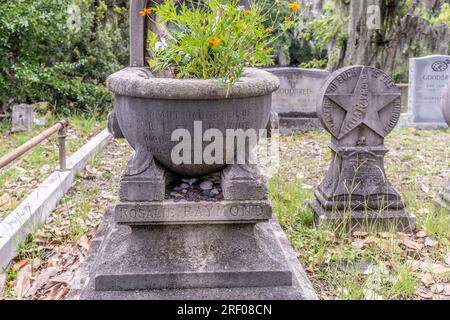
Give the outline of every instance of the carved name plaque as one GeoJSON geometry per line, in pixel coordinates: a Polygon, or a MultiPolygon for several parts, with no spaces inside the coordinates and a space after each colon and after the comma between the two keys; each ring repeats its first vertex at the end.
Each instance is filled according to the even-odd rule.
{"type": "Polygon", "coordinates": [[[401,109],[401,96],[399,91],[392,79],[380,70],[371,67],[361,66],[353,66],[339,70],[330,77],[322,88],[322,96],[318,104],[318,115],[327,131],[339,140],[357,128],[363,125],[371,130],[383,138],[394,129],[400,117],[401,109]]]}
{"type": "Polygon", "coordinates": [[[263,221],[270,219],[272,215],[271,207],[269,201],[232,201],[210,202],[192,202],[184,201],[176,202],[168,200],[161,202],[123,203],[117,203],[115,210],[115,221],[119,223],[134,224],[145,224],[196,223],[201,223],[205,222],[212,223],[245,223],[263,221]]]}

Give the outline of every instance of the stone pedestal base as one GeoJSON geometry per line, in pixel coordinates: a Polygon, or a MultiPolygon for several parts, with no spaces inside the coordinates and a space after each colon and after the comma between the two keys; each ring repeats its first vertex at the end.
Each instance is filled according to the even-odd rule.
{"type": "Polygon", "coordinates": [[[73,282],[69,299],[256,299],[317,299],[305,274],[277,221],[273,220],[252,225],[199,225],[153,226],[134,228],[114,223],[113,210],[109,209],[93,241],[88,256],[73,282]]]}
{"type": "Polygon", "coordinates": [[[154,163],[141,174],[130,176],[124,175],[120,188],[120,201],[108,213],[94,240],[85,268],[82,270],[72,297],[79,299],[271,299],[314,299],[315,295],[309,290],[310,285],[280,227],[273,217],[271,204],[267,197],[267,191],[264,178],[254,165],[230,165],[221,172],[222,201],[191,201],[172,198],[162,190],[170,177],[154,163]]]}
{"type": "Polygon", "coordinates": [[[280,126],[279,130],[281,134],[288,134],[298,132],[306,132],[318,129],[322,129],[319,119],[316,117],[291,117],[280,115],[279,122],[279,126],[280,126]]]}
{"type": "Polygon", "coordinates": [[[384,157],[387,151],[386,147],[380,146],[342,147],[331,144],[330,148],[333,154],[331,163],[324,179],[315,192],[316,199],[312,206],[315,212],[315,220],[317,224],[330,223],[358,229],[368,229],[375,228],[381,230],[389,230],[393,228],[404,231],[414,231],[416,218],[405,210],[403,201],[400,195],[389,182],[384,171],[384,157]]]}
{"type": "Polygon", "coordinates": [[[385,210],[338,210],[334,211],[325,209],[316,199],[312,204],[315,213],[314,218],[315,225],[325,225],[342,228],[345,230],[375,230],[386,231],[395,230],[405,232],[413,232],[416,224],[416,217],[408,212],[404,209],[396,210],[389,209],[385,210]]]}

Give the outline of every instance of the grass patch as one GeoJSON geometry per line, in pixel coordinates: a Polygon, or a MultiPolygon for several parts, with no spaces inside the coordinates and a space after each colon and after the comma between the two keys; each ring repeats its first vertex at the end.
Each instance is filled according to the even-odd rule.
{"type": "MultiPolygon", "coordinates": [[[[53,171],[58,167],[58,160],[57,133],[50,137],[4,168],[0,169],[0,194],[5,197],[0,206],[0,221],[8,214],[35,188],[53,171]]],[[[69,156],[90,139],[93,136],[102,130],[106,124],[106,120],[100,120],[93,117],[89,117],[78,115],[69,116],[69,125],[66,141],[67,156],[69,156]]],[[[0,121],[0,136],[2,143],[0,146],[0,156],[10,152],[58,121],[59,119],[55,117],[48,117],[45,126],[35,126],[33,132],[18,132],[14,134],[10,132],[11,124],[6,121],[0,121]]]]}
{"type": "MultiPolygon", "coordinates": [[[[379,233],[373,230],[362,237],[357,236],[347,230],[321,226],[314,229],[312,209],[308,205],[314,197],[314,191],[324,177],[331,159],[331,153],[328,147],[330,136],[318,131],[281,137],[281,170],[269,180],[269,190],[274,210],[278,218],[316,290],[322,299],[403,299],[420,298],[417,294],[418,289],[432,291],[419,280],[425,271],[411,268],[411,261],[420,262],[428,261],[432,264],[442,264],[450,249],[450,216],[444,212],[436,212],[433,208],[432,199],[445,185],[450,174],[449,158],[450,140],[450,130],[420,131],[412,129],[395,129],[387,139],[386,144],[392,151],[386,155],[386,171],[389,179],[396,189],[402,194],[407,210],[418,218],[418,231],[422,230],[427,235],[418,237],[399,234],[393,229],[387,232],[379,233]],[[437,243],[431,247],[424,246],[426,236],[437,243]],[[406,245],[411,245],[408,239],[419,245],[421,249],[414,250],[406,245]]],[[[436,283],[448,280],[448,274],[434,274],[436,283]]]]}

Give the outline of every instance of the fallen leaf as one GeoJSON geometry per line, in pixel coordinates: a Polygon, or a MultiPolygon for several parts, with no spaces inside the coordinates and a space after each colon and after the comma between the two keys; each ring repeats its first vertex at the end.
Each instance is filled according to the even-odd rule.
{"type": "Polygon", "coordinates": [[[417,231],[416,236],[418,238],[425,238],[426,236],[426,231],[422,230],[418,232],[417,231]]]}
{"type": "Polygon", "coordinates": [[[438,294],[444,291],[444,285],[440,283],[438,283],[431,286],[431,291],[436,294],[438,294]]]}
{"type": "Polygon", "coordinates": [[[73,279],[73,275],[71,272],[67,272],[65,273],[55,277],[50,280],[51,283],[60,283],[65,285],[69,285],[72,279],[73,279]]]}
{"type": "Polygon", "coordinates": [[[12,270],[14,271],[18,271],[24,267],[26,264],[27,266],[28,261],[25,259],[23,259],[18,261],[13,265],[12,270]]]}
{"type": "Polygon", "coordinates": [[[42,264],[42,260],[39,258],[34,258],[32,261],[32,268],[33,270],[37,270],[42,264]]]}
{"type": "Polygon", "coordinates": [[[401,237],[400,242],[408,248],[418,251],[420,251],[422,248],[423,250],[424,245],[415,241],[414,241],[409,238],[402,238],[401,237]]]}
{"type": "Polygon", "coordinates": [[[427,247],[435,247],[437,245],[437,241],[431,238],[427,237],[425,240],[424,245],[427,247]]]}
{"type": "Polygon", "coordinates": [[[0,197],[0,207],[5,205],[9,203],[11,200],[12,199],[10,195],[6,193],[1,196],[0,197]]]}
{"type": "Polygon", "coordinates": [[[308,265],[309,266],[304,269],[309,273],[314,273],[314,267],[312,263],[308,265]]]}
{"type": "Polygon", "coordinates": [[[80,238],[79,243],[79,244],[84,250],[88,251],[90,247],[90,245],[88,237],[85,235],[84,235],[80,238]]]}
{"type": "Polygon", "coordinates": [[[431,299],[433,295],[432,294],[431,292],[422,288],[419,288],[416,292],[416,294],[423,298],[427,299],[431,299]]]}
{"type": "Polygon", "coordinates": [[[31,277],[31,265],[28,264],[19,271],[17,275],[16,285],[14,289],[15,294],[18,299],[22,299],[30,288],[31,286],[30,275],[31,277]]]}
{"type": "Polygon", "coordinates": [[[68,288],[64,286],[61,284],[55,284],[57,285],[53,286],[49,295],[46,299],[47,300],[60,300],[64,298],[64,297],[68,292],[68,288]]]}
{"type": "Polygon", "coordinates": [[[447,296],[450,296],[450,283],[445,283],[444,285],[444,289],[443,294],[447,296]]]}
{"type": "Polygon", "coordinates": [[[430,273],[425,273],[421,278],[421,280],[424,285],[428,287],[433,284],[435,283],[435,281],[433,277],[430,273]]]}
{"type": "Polygon", "coordinates": [[[372,243],[373,241],[372,239],[369,238],[365,239],[357,239],[351,243],[353,248],[361,250],[362,249],[368,244],[372,243]]]}

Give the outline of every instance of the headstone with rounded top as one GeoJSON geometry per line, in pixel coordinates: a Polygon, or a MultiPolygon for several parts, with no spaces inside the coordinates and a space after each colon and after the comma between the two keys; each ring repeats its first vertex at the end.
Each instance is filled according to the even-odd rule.
{"type": "Polygon", "coordinates": [[[444,87],[450,79],[450,56],[446,55],[431,55],[426,57],[410,58],[409,75],[409,91],[408,113],[402,115],[403,125],[412,126],[421,129],[427,129],[442,128],[446,126],[445,122],[440,109],[440,101],[444,87]]]}
{"type": "Polygon", "coordinates": [[[333,155],[327,174],[315,193],[316,198],[313,204],[316,224],[326,223],[339,224],[347,227],[362,229],[387,229],[393,226],[400,230],[406,231],[413,230],[416,222],[415,217],[407,212],[401,197],[388,180],[384,167],[384,158],[388,150],[384,145],[384,139],[395,127],[399,119],[401,110],[401,95],[393,80],[382,71],[372,67],[362,66],[350,66],[334,72],[322,86],[317,106],[317,112],[322,125],[332,135],[330,147],[333,155]]]}
{"type": "Polygon", "coordinates": [[[31,105],[23,104],[19,104],[12,107],[12,132],[29,131],[33,130],[33,119],[34,121],[33,109],[31,105]]]}
{"type": "Polygon", "coordinates": [[[329,74],[329,71],[318,69],[307,69],[295,67],[277,67],[264,69],[278,77],[280,81],[280,87],[272,96],[272,111],[278,114],[281,134],[288,134],[294,132],[303,132],[321,128],[316,111],[316,100],[321,86],[329,74]]]}

